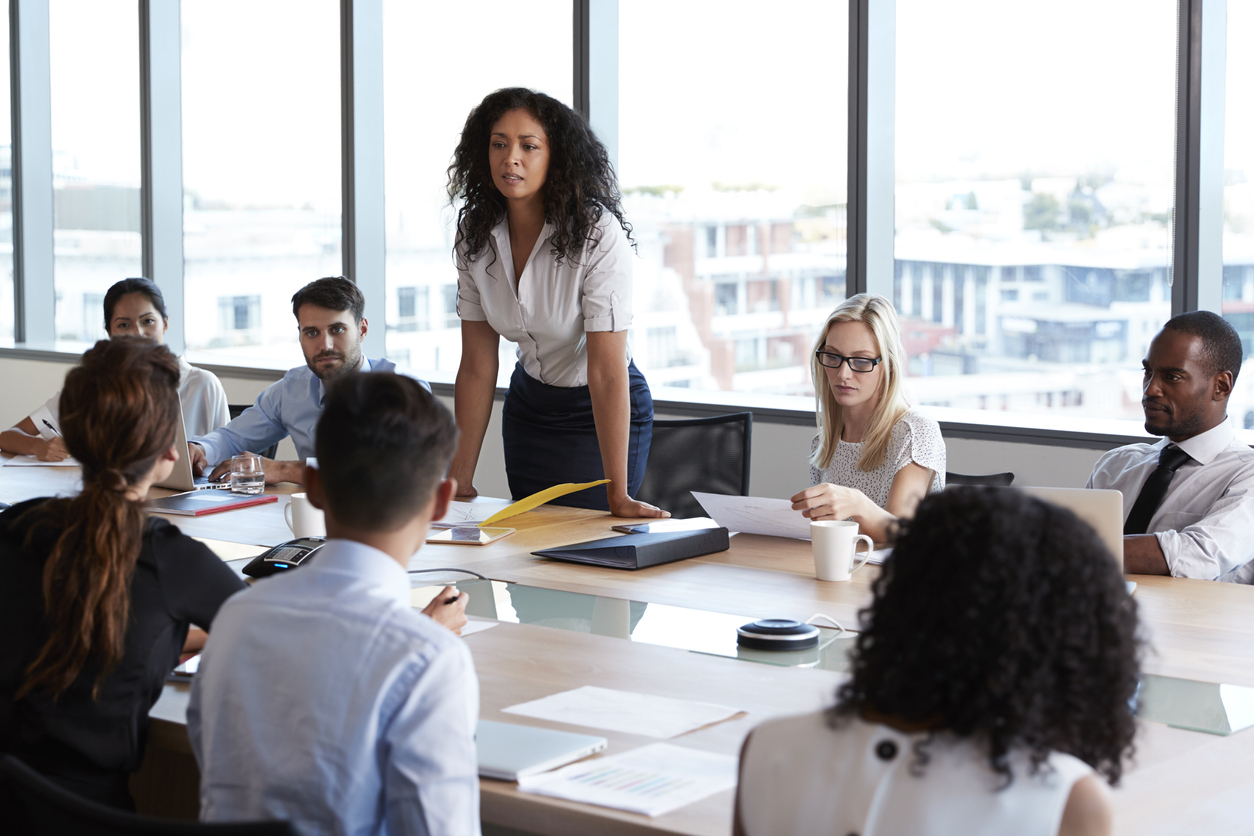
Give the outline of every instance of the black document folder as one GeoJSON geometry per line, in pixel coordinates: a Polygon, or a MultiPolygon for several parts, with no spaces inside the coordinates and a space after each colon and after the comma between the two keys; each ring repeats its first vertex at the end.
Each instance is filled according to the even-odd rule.
{"type": "Polygon", "coordinates": [[[722,527],[690,531],[624,535],[534,552],[538,556],[614,568],[637,569],[672,562],[729,549],[729,531],[722,527]]]}

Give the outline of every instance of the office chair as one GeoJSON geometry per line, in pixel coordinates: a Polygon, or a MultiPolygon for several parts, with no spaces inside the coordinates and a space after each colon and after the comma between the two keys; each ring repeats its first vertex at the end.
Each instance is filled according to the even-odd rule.
{"type": "Polygon", "coordinates": [[[5,832],[14,836],[60,833],[82,836],[296,836],[296,830],[286,821],[229,823],[203,823],[186,820],[149,817],[123,811],[83,798],[63,788],[11,755],[0,757],[0,821],[5,832]]]}
{"type": "MultiPolygon", "coordinates": [[[[251,404],[228,404],[229,418],[233,420],[253,405],[251,404]]],[[[251,451],[258,452],[263,458],[274,459],[277,453],[278,444],[277,443],[261,451],[251,451]]]]}
{"type": "Polygon", "coordinates": [[[2,511],[10,507],[11,507],[11,505],[7,503],[1,502],[0,503],[0,511],[2,511]]]}
{"type": "Polygon", "coordinates": [[[946,472],[946,485],[965,485],[995,487],[1009,487],[1013,482],[1016,475],[1012,472],[1007,472],[984,475],[970,475],[946,472]]]}
{"type": "Polygon", "coordinates": [[[655,420],[649,456],[643,480],[635,498],[668,510],[676,519],[706,516],[701,506],[690,494],[691,490],[728,495],[747,496],[749,491],[752,424],[752,412],[744,412],[691,420],[655,420]]]}

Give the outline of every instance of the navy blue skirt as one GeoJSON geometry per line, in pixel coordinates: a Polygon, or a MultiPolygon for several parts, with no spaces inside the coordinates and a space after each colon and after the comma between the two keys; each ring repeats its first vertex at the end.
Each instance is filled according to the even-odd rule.
{"type": "MultiPolygon", "coordinates": [[[[503,404],[502,427],[505,464],[512,497],[516,500],[557,484],[589,482],[605,478],[588,386],[562,387],[550,386],[532,378],[517,363],[503,404]]],[[[628,365],[631,414],[628,454],[628,493],[633,496],[642,482],[651,441],[653,406],[647,382],[632,362],[628,365]]],[[[608,494],[604,485],[556,498],[554,504],[608,511],[608,494]]]]}

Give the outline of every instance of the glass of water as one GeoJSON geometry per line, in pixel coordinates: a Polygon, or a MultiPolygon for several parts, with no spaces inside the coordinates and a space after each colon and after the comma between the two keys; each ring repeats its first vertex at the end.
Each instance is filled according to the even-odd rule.
{"type": "Polygon", "coordinates": [[[260,494],[265,488],[265,475],[261,457],[253,453],[246,453],[235,457],[231,460],[230,481],[230,490],[235,493],[248,494],[260,494]]]}

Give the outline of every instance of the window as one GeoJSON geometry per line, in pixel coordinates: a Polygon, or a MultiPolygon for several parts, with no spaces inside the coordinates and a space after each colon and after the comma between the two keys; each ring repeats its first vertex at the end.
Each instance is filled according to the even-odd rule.
{"type": "Polygon", "coordinates": [[[181,7],[186,341],[189,348],[214,351],[226,362],[235,355],[295,364],[302,361],[289,299],[300,287],[319,277],[342,274],[341,233],[339,4],[333,0],[273,0],[264,4],[240,0],[218,0],[212,3],[184,2],[181,7]],[[193,314],[216,306],[222,314],[217,319],[193,314]]]}
{"type": "Polygon", "coordinates": [[[896,0],[896,252],[901,268],[895,271],[893,297],[901,300],[913,396],[924,405],[1041,411],[1140,419],[1139,367],[1148,339],[1170,315],[1171,232],[1174,186],[1176,3],[1169,0],[1059,0],[1007,3],[996,0],[896,0]]]}
{"type": "Polygon", "coordinates": [[[421,330],[426,330],[430,327],[428,316],[429,287],[422,287],[402,287],[397,289],[397,313],[395,329],[400,332],[411,332],[421,330]]]}
{"type": "Polygon", "coordinates": [[[0,15],[0,108],[0,340],[11,340],[14,335],[14,293],[12,244],[13,238],[12,166],[9,37],[9,15],[0,15]]]}
{"type": "MultiPolygon", "coordinates": [[[[486,94],[505,86],[521,86],[539,90],[572,105],[573,34],[571,0],[536,0],[519,16],[517,4],[501,0],[477,0],[473,3],[417,3],[410,0],[384,0],[384,131],[386,214],[386,282],[389,296],[405,285],[443,304],[427,324],[420,306],[416,324],[388,317],[386,353],[393,361],[405,351],[414,370],[457,371],[462,344],[455,307],[455,271],[452,256],[456,214],[448,205],[446,170],[469,112],[486,94]],[[466,37],[475,40],[473,54],[467,52],[466,37]],[[525,43],[525,58],[517,49],[525,43]]],[[[500,368],[503,383],[514,368],[514,347],[502,339],[500,368]]]]}
{"type": "MultiPolygon", "coordinates": [[[[1222,313],[1240,335],[1247,366],[1254,351],[1254,146],[1254,114],[1249,106],[1254,94],[1254,56],[1247,47],[1254,35],[1254,0],[1230,0],[1227,4],[1227,33],[1224,129],[1224,149],[1222,313]]],[[[1239,374],[1228,410],[1240,426],[1254,427],[1254,371],[1239,374]]]]}
{"type": "Polygon", "coordinates": [[[98,305],[108,287],[122,278],[141,275],[139,70],[138,51],[138,6],[136,0],[54,0],[49,4],[54,231],[54,281],[60,299],[56,312],[56,334],[59,339],[93,341],[103,335],[103,308],[98,305]]]}
{"type": "Polygon", "coordinates": [[[255,345],[258,338],[257,334],[239,334],[234,332],[254,331],[261,326],[261,295],[221,297],[218,300],[219,316],[219,331],[225,335],[229,345],[255,345]]]}
{"type": "MultiPolygon", "coordinates": [[[[848,6],[831,0],[796,0],[780,7],[742,0],[720,3],[715,15],[708,4],[636,0],[619,4],[619,172],[625,207],[641,256],[635,268],[633,333],[665,325],[677,328],[673,351],[693,357],[700,366],[684,377],[695,388],[810,396],[808,352],[778,353],[767,345],[794,340],[809,346],[829,311],[845,294],[848,6]],[[786,288],[821,278],[815,295],[795,294],[786,288]]],[[[649,351],[638,354],[637,364],[655,387],[672,361],[649,351]]]]}

